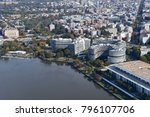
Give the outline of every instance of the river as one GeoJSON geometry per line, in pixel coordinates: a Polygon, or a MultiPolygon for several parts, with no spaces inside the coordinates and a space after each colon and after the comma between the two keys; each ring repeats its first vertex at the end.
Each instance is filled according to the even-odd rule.
{"type": "Polygon", "coordinates": [[[65,65],[59,65],[55,63],[45,63],[38,59],[16,59],[2,60],[1,58],[0,63],[0,99],[3,100],[112,100],[117,99],[102,88],[98,86],[91,81],[84,77],[84,75],[71,68],[70,66],[63,64],[65,65]]]}

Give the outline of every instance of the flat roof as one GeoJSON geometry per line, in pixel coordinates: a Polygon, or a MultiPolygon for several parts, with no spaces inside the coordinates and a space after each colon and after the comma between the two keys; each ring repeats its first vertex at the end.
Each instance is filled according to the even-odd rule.
{"type": "Polygon", "coordinates": [[[138,76],[145,79],[150,80],[150,64],[144,62],[137,60],[139,61],[133,61],[121,63],[117,64],[118,67],[122,69],[130,72],[137,76],[138,76]]]}
{"type": "Polygon", "coordinates": [[[116,69],[118,68],[114,66],[110,66],[106,69],[108,69],[112,71],[117,74],[118,74],[124,78],[134,83],[139,86],[143,87],[143,88],[148,90],[149,92],[150,90],[150,85],[145,82],[142,81],[129,74],[125,73],[126,72],[119,70],[121,69],[116,69]]]}

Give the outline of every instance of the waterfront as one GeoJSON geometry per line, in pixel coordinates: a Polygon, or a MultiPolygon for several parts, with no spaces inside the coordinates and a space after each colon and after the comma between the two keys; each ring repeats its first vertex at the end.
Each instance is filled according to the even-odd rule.
{"type": "Polygon", "coordinates": [[[0,99],[20,99],[24,100],[29,99],[34,99],[38,100],[45,99],[85,99],[93,100],[97,99],[101,100],[105,99],[117,99],[111,95],[104,90],[100,87],[95,84],[91,81],[87,80],[87,78],[84,78],[84,75],[79,73],[71,68],[70,66],[64,65],[57,65],[56,63],[52,63],[50,64],[41,62],[41,60],[37,59],[12,59],[8,60],[0,60],[0,75],[1,73],[0,80],[0,99]]]}

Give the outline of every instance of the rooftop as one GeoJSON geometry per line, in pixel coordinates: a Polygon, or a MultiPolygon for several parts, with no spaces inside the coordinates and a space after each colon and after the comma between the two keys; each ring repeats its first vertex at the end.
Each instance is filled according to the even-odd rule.
{"type": "Polygon", "coordinates": [[[150,80],[150,64],[140,61],[129,61],[131,62],[119,63],[117,66],[122,69],[123,69],[132,73],[135,75],[145,79],[150,80]]]}

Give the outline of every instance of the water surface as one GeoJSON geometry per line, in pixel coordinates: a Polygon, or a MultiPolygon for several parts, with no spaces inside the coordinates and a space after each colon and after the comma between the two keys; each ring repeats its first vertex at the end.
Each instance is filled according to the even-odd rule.
{"type": "Polygon", "coordinates": [[[72,100],[72,99],[76,100],[80,99],[81,100],[85,99],[94,100],[96,99],[101,100],[105,99],[106,100],[116,99],[116,98],[112,96],[100,87],[93,83],[93,82],[86,79],[83,74],[81,74],[76,71],[69,66],[65,65],[58,65],[55,63],[47,64],[38,59],[11,59],[7,60],[0,60],[0,99],[4,99],[4,100],[8,99],[13,100],[13,99],[18,100],[45,100],[58,99],[65,100],[67,99],[72,100]]]}

